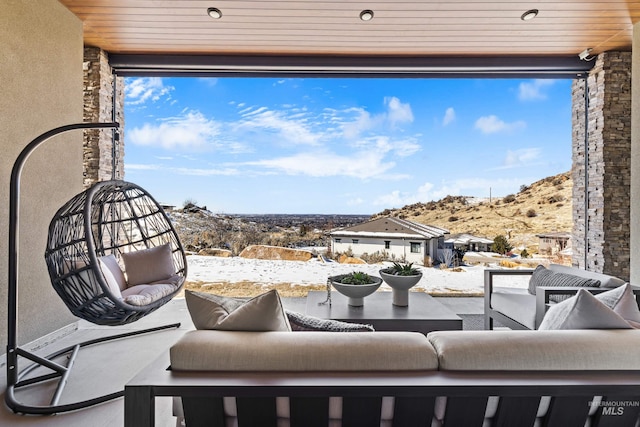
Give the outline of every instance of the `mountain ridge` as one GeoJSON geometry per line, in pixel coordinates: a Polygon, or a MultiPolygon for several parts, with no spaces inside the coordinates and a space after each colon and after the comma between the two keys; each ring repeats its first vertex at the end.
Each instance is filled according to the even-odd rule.
{"type": "Polygon", "coordinates": [[[544,178],[529,185],[522,185],[519,192],[502,197],[496,197],[483,199],[464,196],[447,196],[437,201],[407,205],[401,208],[385,210],[379,213],[372,215],[371,219],[393,216],[420,223],[438,226],[449,230],[452,234],[467,233],[492,239],[499,235],[507,237],[512,245],[521,249],[526,248],[530,253],[537,252],[538,234],[556,232],[571,232],[573,227],[572,210],[572,192],[573,184],[570,172],[565,172],[560,174],[544,178]]]}

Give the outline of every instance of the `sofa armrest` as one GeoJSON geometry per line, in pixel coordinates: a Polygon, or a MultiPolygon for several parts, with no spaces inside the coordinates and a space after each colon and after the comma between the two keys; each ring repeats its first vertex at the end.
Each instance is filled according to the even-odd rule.
{"type": "Polygon", "coordinates": [[[493,284],[494,276],[505,276],[528,275],[532,275],[533,269],[510,270],[498,269],[484,269],[484,289],[485,299],[490,296],[493,291],[493,284]]]}

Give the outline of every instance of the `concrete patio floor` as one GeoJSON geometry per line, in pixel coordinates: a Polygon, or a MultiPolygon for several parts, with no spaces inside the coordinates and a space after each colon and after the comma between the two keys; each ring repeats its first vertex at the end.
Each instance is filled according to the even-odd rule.
{"type": "MultiPolygon", "coordinates": [[[[120,327],[102,327],[81,320],[76,330],[35,351],[39,355],[44,356],[79,342],[104,336],[180,322],[182,327],[86,347],[80,350],[61,400],[61,404],[82,400],[118,391],[139,371],[172,345],[187,331],[194,329],[183,298],[176,298],[157,311],[137,322],[120,327]]],[[[2,389],[2,402],[0,406],[0,426],[95,427],[117,427],[124,425],[124,406],[122,398],[82,410],[49,416],[15,415],[4,403],[4,391],[6,387],[6,365],[2,364],[0,374],[0,385],[2,389]]],[[[483,314],[483,298],[459,298],[437,298],[441,302],[458,314],[483,314]]],[[[40,385],[24,388],[16,393],[18,400],[25,404],[42,405],[51,397],[53,388],[40,385]]],[[[175,419],[171,414],[171,398],[160,398],[156,404],[156,426],[175,426],[175,419]]],[[[306,298],[283,298],[285,308],[300,312],[305,312],[306,298]]],[[[21,368],[28,365],[28,361],[20,358],[21,368]]]]}

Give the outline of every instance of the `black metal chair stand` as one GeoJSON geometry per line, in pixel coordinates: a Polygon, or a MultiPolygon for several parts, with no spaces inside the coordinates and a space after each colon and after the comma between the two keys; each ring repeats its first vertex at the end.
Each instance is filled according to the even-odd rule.
{"type": "MultiPolygon", "coordinates": [[[[50,225],[45,256],[53,287],[74,315],[94,323],[104,325],[121,325],[133,322],[154,311],[171,300],[182,288],[186,275],[186,256],[174,228],[164,211],[151,196],[135,184],[113,180],[99,183],[71,199],[56,214],[50,225]],[[124,254],[136,250],[153,248],[162,245],[169,245],[175,273],[173,277],[174,290],[146,304],[133,304],[113,294],[104,273],[100,258],[111,254],[118,259],[124,254]]],[[[179,327],[177,323],[90,340],[70,346],[44,357],[39,356],[17,345],[18,252],[20,182],[21,172],[25,162],[34,149],[55,135],[77,129],[118,129],[118,123],[80,123],[60,127],[47,132],[30,142],[21,152],[13,166],[10,185],[8,304],[7,382],[5,402],[16,413],[46,415],[77,410],[115,399],[124,395],[124,390],[74,403],[58,404],[79,350],[83,347],[152,332],[179,327]],[[49,405],[36,406],[19,402],[15,393],[21,388],[55,380],[59,381],[49,405]],[[49,368],[50,373],[30,376],[37,368],[49,368]],[[19,357],[33,363],[23,369],[19,370],[19,357]],[[54,361],[66,355],[66,366],[54,361]]]]}

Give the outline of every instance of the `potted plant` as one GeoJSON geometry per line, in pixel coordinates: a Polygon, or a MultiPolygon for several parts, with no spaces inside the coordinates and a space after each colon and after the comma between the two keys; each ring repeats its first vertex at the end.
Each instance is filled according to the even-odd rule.
{"type": "Polygon", "coordinates": [[[393,304],[397,306],[408,306],[408,302],[409,296],[408,292],[410,288],[417,284],[422,279],[422,272],[413,266],[413,263],[403,263],[393,262],[392,266],[380,270],[380,274],[383,280],[392,288],[393,296],[393,304]]]}
{"type": "Polygon", "coordinates": [[[360,271],[356,271],[346,274],[329,277],[329,280],[334,288],[339,292],[349,298],[347,303],[351,306],[362,306],[364,302],[364,297],[370,295],[378,289],[382,283],[382,279],[380,277],[372,276],[360,271]]]}

